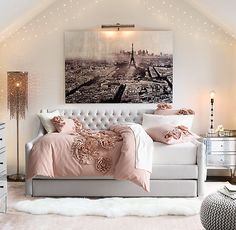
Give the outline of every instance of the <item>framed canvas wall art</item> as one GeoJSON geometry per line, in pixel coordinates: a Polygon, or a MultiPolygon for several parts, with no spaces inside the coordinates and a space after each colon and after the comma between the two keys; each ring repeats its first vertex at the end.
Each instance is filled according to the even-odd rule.
{"type": "Polygon", "coordinates": [[[168,31],[69,31],[65,33],[65,99],[66,103],[149,103],[166,102],[171,103],[173,96],[173,43],[172,32],[168,31]]]}

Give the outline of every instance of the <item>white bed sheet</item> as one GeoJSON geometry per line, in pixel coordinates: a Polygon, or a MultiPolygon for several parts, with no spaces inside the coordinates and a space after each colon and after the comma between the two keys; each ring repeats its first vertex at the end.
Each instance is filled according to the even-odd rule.
{"type": "Polygon", "coordinates": [[[195,165],[197,160],[197,147],[198,146],[193,143],[189,142],[171,145],[164,144],[159,142],[154,142],[153,160],[153,164],[166,165],[195,165]]]}

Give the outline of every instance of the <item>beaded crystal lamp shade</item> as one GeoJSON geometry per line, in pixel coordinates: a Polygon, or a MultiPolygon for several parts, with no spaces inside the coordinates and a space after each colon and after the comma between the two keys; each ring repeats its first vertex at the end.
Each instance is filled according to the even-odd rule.
{"type": "Polygon", "coordinates": [[[24,119],[26,110],[28,107],[28,72],[9,72],[7,73],[8,77],[8,108],[10,111],[10,118],[13,119],[18,117],[24,119]]]}
{"type": "Polygon", "coordinates": [[[17,125],[17,155],[16,153],[17,159],[17,165],[16,174],[10,175],[8,176],[8,180],[13,181],[24,181],[25,177],[24,175],[19,173],[19,119],[24,119],[25,117],[26,109],[28,109],[28,73],[26,72],[7,72],[8,82],[8,108],[10,111],[10,118],[12,119],[16,119],[17,125]]]}

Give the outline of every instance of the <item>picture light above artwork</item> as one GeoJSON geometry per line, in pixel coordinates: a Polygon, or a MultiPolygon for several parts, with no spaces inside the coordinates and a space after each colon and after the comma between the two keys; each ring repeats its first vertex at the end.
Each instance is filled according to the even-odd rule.
{"type": "Polygon", "coordinates": [[[101,25],[102,30],[103,29],[106,29],[117,28],[118,32],[120,29],[121,28],[133,28],[136,26],[133,24],[123,24],[117,23],[115,24],[101,25]]]}

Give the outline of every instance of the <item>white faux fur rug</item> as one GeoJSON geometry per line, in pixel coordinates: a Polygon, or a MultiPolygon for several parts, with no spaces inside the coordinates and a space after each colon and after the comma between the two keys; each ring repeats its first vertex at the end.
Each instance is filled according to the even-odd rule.
{"type": "Polygon", "coordinates": [[[177,198],[112,198],[96,199],[74,198],[45,198],[43,199],[29,200],[19,201],[14,207],[17,211],[25,212],[37,215],[52,214],[56,214],[68,216],[81,216],[83,215],[112,217],[133,216],[153,217],[157,216],[166,215],[182,215],[186,216],[195,215],[199,213],[200,209],[201,201],[196,198],[191,199],[177,198]]]}

